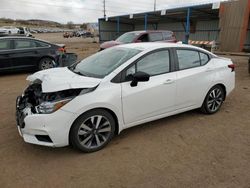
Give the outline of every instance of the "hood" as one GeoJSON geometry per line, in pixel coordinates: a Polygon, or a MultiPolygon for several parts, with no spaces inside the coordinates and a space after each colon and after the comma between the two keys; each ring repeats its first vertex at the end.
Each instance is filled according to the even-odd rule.
{"type": "Polygon", "coordinates": [[[104,49],[118,45],[119,45],[123,43],[116,41],[107,41],[109,42],[105,42],[100,45],[100,48],[104,49]]]}
{"type": "Polygon", "coordinates": [[[101,81],[101,79],[82,76],[74,73],[71,71],[66,67],[62,68],[54,68],[37,72],[27,77],[27,80],[31,82],[37,81],[37,80],[42,82],[42,92],[46,93],[60,91],[68,89],[87,88],[92,88],[97,86],[101,81]]]}

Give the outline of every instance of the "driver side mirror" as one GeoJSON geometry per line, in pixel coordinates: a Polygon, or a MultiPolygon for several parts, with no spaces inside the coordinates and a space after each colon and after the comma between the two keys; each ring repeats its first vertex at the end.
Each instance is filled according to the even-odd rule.
{"type": "Polygon", "coordinates": [[[130,85],[132,86],[130,87],[136,87],[138,84],[138,82],[145,82],[149,81],[150,75],[144,72],[140,72],[140,71],[132,75],[132,81],[130,85]]]}

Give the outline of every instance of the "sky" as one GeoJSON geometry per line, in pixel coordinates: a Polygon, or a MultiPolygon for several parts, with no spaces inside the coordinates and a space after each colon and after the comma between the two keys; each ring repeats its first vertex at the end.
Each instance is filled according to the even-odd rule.
{"type": "MultiPolygon", "coordinates": [[[[72,21],[75,23],[98,22],[98,18],[102,18],[104,14],[103,11],[103,0],[38,0],[0,0],[0,17],[16,19],[39,19],[55,21],[62,23],[67,23],[68,21],[72,21]]],[[[111,16],[128,14],[149,11],[153,11],[154,7],[154,0],[106,0],[106,13],[107,17],[111,16]]],[[[159,10],[166,9],[175,6],[187,5],[187,4],[208,2],[209,1],[220,1],[218,0],[156,0],[156,9],[159,10]]]]}

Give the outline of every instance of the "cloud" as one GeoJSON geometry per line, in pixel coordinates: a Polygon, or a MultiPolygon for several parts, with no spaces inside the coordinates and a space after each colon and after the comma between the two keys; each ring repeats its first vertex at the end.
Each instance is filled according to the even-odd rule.
{"type": "MultiPolygon", "coordinates": [[[[65,23],[69,21],[73,21],[74,23],[93,22],[97,22],[99,18],[103,17],[103,0],[45,0],[41,1],[29,0],[1,0],[0,13],[0,17],[10,18],[17,19],[39,19],[50,20],[65,23]]],[[[108,16],[121,15],[139,12],[152,11],[154,7],[154,0],[139,0],[135,1],[131,0],[124,1],[118,0],[106,0],[106,15],[108,16]]],[[[168,8],[175,5],[179,5],[193,3],[208,2],[208,0],[156,0],[156,7],[158,10],[168,8]]],[[[217,0],[209,0],[212,1],[219,1],[217,0]]]]}

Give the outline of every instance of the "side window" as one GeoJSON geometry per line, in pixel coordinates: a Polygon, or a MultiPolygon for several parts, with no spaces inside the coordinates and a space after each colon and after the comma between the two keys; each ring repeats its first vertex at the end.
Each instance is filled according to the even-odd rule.
{"type": "Polygon", "coordinates": [[[148,35],[149,34],[144,34],[142,35],[137,39],[140,40],[143,42],[149,42],[148,35]]]}
{"type": "Polygon", "coordinates": [[[15,43],[15,49],[19,49],[32,48],[36,47],[36,43],[34,41],[30,40],[16,40],[15,43]]]}
{"type": "Polygon", "coordinates": [[[207,54],[201,52],[199,53],[200,55],[201,65],[205,65],[209,60],[209,58],[207,54]]]}
{"type": "Polygon", "coordinates": [[[149,39],[151,42],[158,41],[162,41],[163,39],[162,33],[149,33],[149,39]]]}
{"type": "Polygon", "coordinates": [[[169,51],[167,50],[161,50],[163,51],[158,51],[150,54],[144,57],[126,71],[126,76],[128,76],[135,73],[135,72],[139,72],[139,71],[147,73],[151,76],[162,74],[166,73],[170,71],[170,64],[169,51]]]}
{"type": "Polygon", "coordinates": [[[7,50],[11,49],[11,41],[9,40],[0,40],[0,51],[3,50],[7,50]]]}
{"type": "Polygon", "coordinates": [[[180,70],[196,67],[200,66],[200,59],[199,52],[190,50],[177,50],[176,49],[179,63],[179,68],[180,70]]]}

